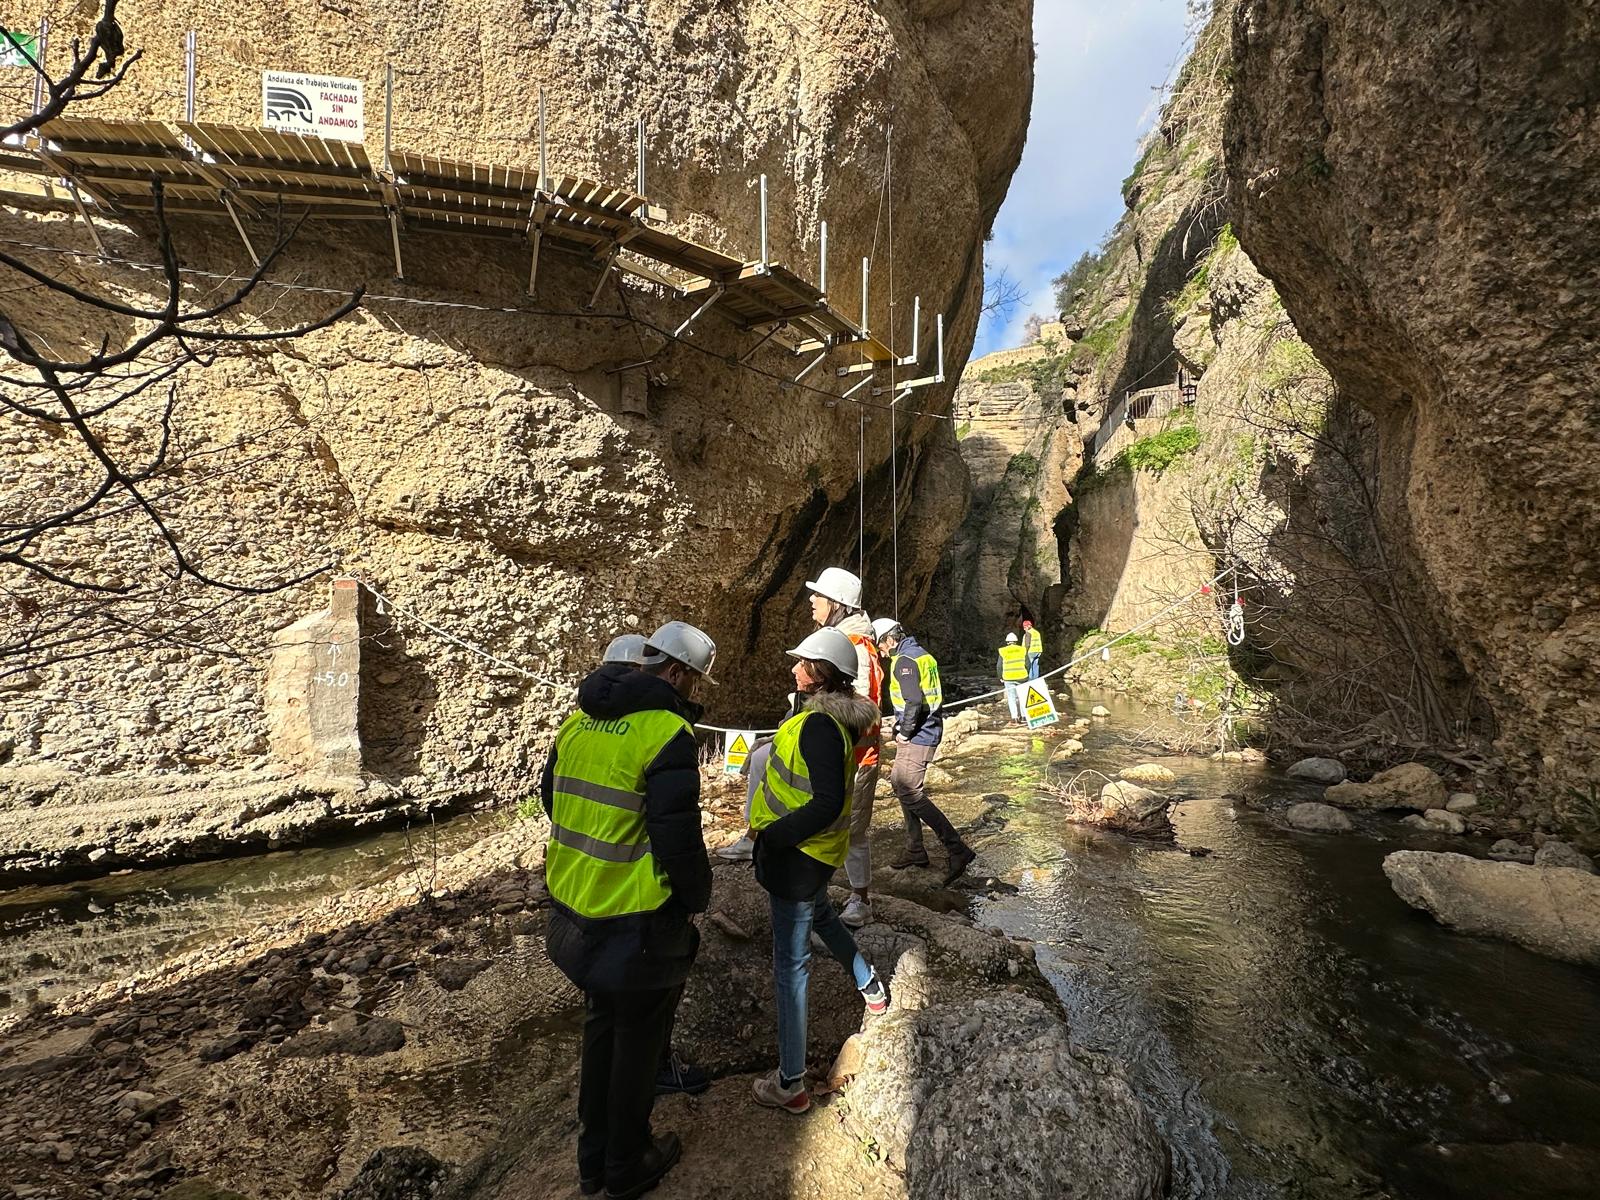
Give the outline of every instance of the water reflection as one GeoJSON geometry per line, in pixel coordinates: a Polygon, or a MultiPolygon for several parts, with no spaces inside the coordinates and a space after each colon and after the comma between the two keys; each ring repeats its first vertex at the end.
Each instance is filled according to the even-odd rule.
{"type": "MultiPolygon", "coordinates": [[[[292,850],[151,871],[130,872],[97,880],[0,892],[0,1010],[35,1000],[46,1000],[156,965],[168,957],[235,936],[308,903],[416,869],[424,874],[435,853],[434,831],[425,826],[411,831],[395,830],[336,845],[292,850]]],[[[441,855],[473,843],[495,827],[500,818],[468,815],[437,824],[437,852],[441,855]]]]}

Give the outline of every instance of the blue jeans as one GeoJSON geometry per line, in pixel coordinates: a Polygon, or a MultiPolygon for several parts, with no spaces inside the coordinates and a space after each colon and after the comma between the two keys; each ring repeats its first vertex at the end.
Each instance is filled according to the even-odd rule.
{"type": "Polygon", "coordinates": [[[780,1073],[787,1079],[797,1079],[805,1073],[807,1037],[807,996],[811,950],[810,938],[813,928],[836,959],[850,971],[857,989],[868,987],[874,972],[861,954],[848,928],[839,919],[823,886],[813,898],[793,902],[769,894],[774,947],[773,964],[776,997],[780,1073]]]}
{"type": "Polygon", "coordinates": [[[1034,679],[1040,677],[1040,666],[1042,654],[1030,654],[1026,656],[1026,664],[1029,679],[1034,679]]]}
{"type": "Polygon", "coordinates": [[[1023,698],[1023,692],[1026,681],[1013,681],[1002,681],[1011,721],[1025,720],[1025,708],[1023,698]]]}

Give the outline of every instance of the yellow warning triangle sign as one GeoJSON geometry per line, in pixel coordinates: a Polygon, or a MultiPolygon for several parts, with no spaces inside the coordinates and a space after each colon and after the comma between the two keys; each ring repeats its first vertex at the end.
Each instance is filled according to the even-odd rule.
{"type": "Polygon", "coordinates": [[[749,747],[745,739],[745,735],[740,732],[728,748],[727,754],[732,755],[744,755],[748,753],[749,747]]]}

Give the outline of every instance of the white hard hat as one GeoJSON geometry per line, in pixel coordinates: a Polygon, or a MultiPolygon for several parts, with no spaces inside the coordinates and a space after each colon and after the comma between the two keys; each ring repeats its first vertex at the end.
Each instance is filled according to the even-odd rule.
{"type": "Polygon", "coordinates": [[[859,672],[859,660],[854,643],[845,634],[832,627],[815,630],[796,646],[785,653],[797,658],[825,661],[834,666],[848,679],[854,679],[859,672]]]}
{"type": "Polygon", "coordinates": [[[895,634],[903,634],[898,620],[890,617],[879,617],[872,622],[873,637],[877,641],[882,641],[885,637],[895,634]]]}
{"type": "Polygon", "coordinates": [[[658,628],[647,640],[645,648],[645,661],[651,663],[660,662],[662,656],[675,660],[691,668],[711,683],[717,682],[710,676],[716,653],[715,643],[701,630],[685,622],[672,620],[658,628]]]}
{"type": "Polygon", "coordinates": [[[645,652],[645,639],[643,635],[630,633],[621,635],[613,639],[607,647],[602,658],[602,664],[626,664],[638,666],[643,664],[645,652]]]}
{"type": "Polygon", "coordinates": [[[822,571],[817,580],[807,582],[806,587],[814,593],[853,609],[860,609],[862,605],[862,582],[857,576],[842,568],[830,567],[822,571]]]}
{"type": "Polygon", "coordinates": [[[1012,632],[1007,634],[1005,639],[1008,644],[1013,644],[1017,643],[1019,639],[1015,633],[1012,632]]]}

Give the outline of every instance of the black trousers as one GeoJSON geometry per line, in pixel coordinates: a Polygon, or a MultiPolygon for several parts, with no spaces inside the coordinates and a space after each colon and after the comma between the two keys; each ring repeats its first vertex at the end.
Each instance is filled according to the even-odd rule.
{"type": "Polygon", "coordinates": [[[683,984],[666,989],[587,993],[580,1072],[578,1157],[580,1177],[595,1178],[632,1167],[651,1144],[650,1117],[654,1102],[657,1073],[667,1048],[683,984]]]}

